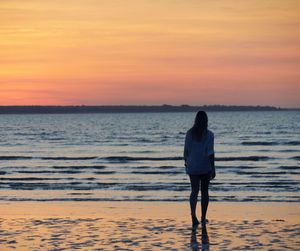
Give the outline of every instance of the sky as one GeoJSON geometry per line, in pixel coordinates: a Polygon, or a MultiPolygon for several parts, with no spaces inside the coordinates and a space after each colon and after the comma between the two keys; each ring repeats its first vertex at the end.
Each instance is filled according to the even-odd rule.
{"type": "Polygon", "coordinates": [[[149,105],[172,104],[209,105],[213,104],[234,105],[270,105],[280,107],[300,107],[300,1],[282,0],[234,0],[74,0],[0,0],[0,105],[149,105]]]}

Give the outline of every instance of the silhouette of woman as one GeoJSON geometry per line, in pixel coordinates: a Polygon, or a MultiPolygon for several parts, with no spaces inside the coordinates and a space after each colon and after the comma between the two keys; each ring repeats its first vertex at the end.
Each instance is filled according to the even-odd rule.
{"type": "Polygon", "coordinates": [[[186,172],[189,175],[191,186],[190,203],[192,222],[193,227],[196,227],[200,223],[197,218],[196,213],[196,208],[199,190],[201,181],[201,223],[205,224],[208,222],[206,218],[206,214],[208,206],[209,200],[209,196],[208,189],[210,180],[215,178],[216,175],[214,161],[214,135],[212,131],[208,130],[208,121],[207,114],[203,111],[199,111],[195,118],[194,125],[187,131],[185,139],[184,152],[184,157],[186,172]]]}

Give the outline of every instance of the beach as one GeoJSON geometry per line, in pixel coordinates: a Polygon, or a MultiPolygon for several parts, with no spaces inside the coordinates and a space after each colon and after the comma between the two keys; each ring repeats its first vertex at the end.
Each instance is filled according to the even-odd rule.
{"type": "Polygon", "coordinates": [[[145,250],[296,250],[300,245],[300,203],[284,203],[210,202],[208,216],[209,222],[206,227],[207,239],[201,225],[194,231],[190,223],[188,202],[145,202],[105,201],[103,202],[1,202],[0,211],[1,218],[0,223],[0,244],[1,250],[145,250]]]}
{"type": "MultiPolygon", "coordinates": [[[[298,250],[300,245],[300,213],[299,180],[300,154],[297,128],[299,123],[300,112],[270,112],[214,112],[209,114],[211,128],[215,135],[216,168],[217,176],[210,184],[210,203],[207,216],[210,221],[206,228],[198,227],[194,232],[191,227],[190,210],[188,201],[191,189],[189,179],[185,172],[182,156],[185,133],[194,121],[194,113],[141,113],[119,114],[65,114],[1,115],[0,133],[0,250],[189,250],[298,250]],[[283,125],[281,121],[290,121],[283,125]]],[[[200,218],[200,205],[198,205],[198,215],[200,218]]]]}

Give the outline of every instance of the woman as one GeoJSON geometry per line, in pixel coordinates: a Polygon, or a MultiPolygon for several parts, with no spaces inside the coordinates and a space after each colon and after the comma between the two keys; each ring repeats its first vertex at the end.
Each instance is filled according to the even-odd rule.
{"type": "Polygon", "coordinates": [[[206,218],[206,214],[208,206],[209,201],[209,197],[208,190],[210,180],[215,178],[216,174],[215,172],[214,157],[214,134],[208,128],[208,121],[207,114],[203,111],[199,111],[196,116],[193,127],[188,130],[185,137],[184,156],[186,171],[190,178],[191,185],[190,204],[192,221],[193,227],[197,226],[199,222],[196,215],[196,208],[198,195],[199,191],[200,183],[201,181],[201,213],[202,211],[201,222],[202,224],[206,224],[208,222],[206,218]]]}

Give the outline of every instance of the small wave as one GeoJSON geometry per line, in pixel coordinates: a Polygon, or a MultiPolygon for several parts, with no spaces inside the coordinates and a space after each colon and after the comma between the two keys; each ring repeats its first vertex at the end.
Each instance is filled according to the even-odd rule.
{"type": "Polygon", "coordinates": [[[75,170],[62,170],[64,171],[60,171],[56,173],[61,173],[64,174],[62,173],[69,174],[76,174],[81,173],[81,171],[75,170]]]}
{"type": "Polygon", "coordinates": [[[8,185],[11,189],[18,190],[86,190],[105,189],[110,188],[115,185],[119,185],[119,183],[95,183],[89,182],[85,183],[73,181],[74,182],[63,182],[65,183],[59,182],[50,183],[44,182],[33,182],[27,183],[28,179],[26,180],[19,180],[19,182],[15,181],[16,182],[0,182],[0,188],[4,188],[6,189],[8,185]],[[26,182],[21,182],[24,181],[26,182]]]}
{"type": "Polygon", "coordinates": [[[94,177],[91,177],[87,178],[84,179],[88,180],[96,180],[96,178],[94,177]]]}
{"type": "Polygon", "coordinates": [[[223,169],[235,169],[240,167],[236,166],[219,166],[219,164],[217,168],[220,170],[223,169]]]}
{"type": "MultiPolygon", "coordinates": [[[[11,189],[22,190],[59,190],[76,189],[75,185],[79,185],[81,184],[80,182],[60,183],[57,182],[53,183],[36,182],[32,183],[18,182],[11,183],[13,182],[6,183],[7,184],[11,189]]],[[[93,188],[89,187],[85,187],[85,189],[83,188],[82,190],[90,190],[93,188]]],[[[0,185],[3,185],[4,183],[1,183],[0,185]]]]}
{"type": "Polygon", "coordinates": [[[247,145],[260,146],[279,145],[291,145],[296,146],[300,145],[300,141],[292,141],[282,142],[270,141],[272,142],[268,141],[244,141],[240,143],[243,145],[247,145]]]}
{"type": "Polygon", "coordinates": [[[299,152],[299,150],[297,149],[282,149],[284,150],[280,150],[280,152],[299,152]]]}
{"type": "Polygon", "coordinates": [[[181,160],[184,158],[176,156],[174,157],[139,157],[121,156],[111,156],[107,157],[101,158],[112,162],[121,162],[138,161],[149,160],[156,161],[173,160],[181,160]]]}
{"type": "Polygon", "coordinates": [[[300,141],[291,141],[283,143],[287,145],[292,145],[296,146],[300,145],[300,141]]]}
{"type": "Polygon", "coordinates": [[[69,195],[91,195],[94,193],[87,192],[77,193],[73,192],[75,193],[66,193],[69,195]]]}
{"type": "Polygon", "coordinates": [[[61,180],[64,178],[44,178],[32,177],[16,178],[2,178],[1,176],[0,180],[4,180],[19,181],[32,181],[47,180],[61,180]]]}
{"type": "Polygon", "coordinates": [[[46,140],[55,141],[60,141],[65,140],[65,138],[59,137],[55,137],[51,138],[47,138],[46,140]]]}
{"type": "Polygon", "coordinates": [[[5,175],[7,173],[4,171],[0,171],[0,175],[5,175]]]}
{"type": "Polygon", "coordinates": [[[86,160],[95,159],[98,157],[92,156],[90,157],[41,157],[41,159],[46,160],[86,160]]]}
{"type": "Polygon", "coordinates": [[[16,171],[19,173],[28,173],[32,174],[47,173],[63,173],[74,174],[81,173],[81,171],[79,170],[71,170],[55,171],[49,171],[45,170],[39,171],[30,171],[24,170],[26,171],[16,171]]]}
{"type": "Polygon", "coordinates": [[[24,159],[22,160],[28,159],[32,159],[32,157],[30,156],[0,156],[0,160],[20,160],[24,159]]]}
{"type": "Polygon", "coordinates": [[[50,168],[59,169],[77,169],[75,170],[82,169],[105,169],[106,167],[107,166],[99,165],[95,165],[93,166],[53,166],[50,168]]]}
{"type": "Polygon", "coordinates": [[[140,169],[149,169],[153,167],[150,166],[137,166],[133,168],[140,169]]]}
{"type": "Polygon", "coordinates": [[[133,171],[130,173],[137,174],[180,174],[184,172],[174,171],[133,171]]]}
{"type": "Polygon", "coordinates": [[[4,167],[5,169],[9,168],[10,169],[25,169],[29,167],[26,166],[7,166],[9,167],[4,167]]]}
{"type": "Polygon", "coordinates": [[[296,156],[292,157],[292,158],[296,160],[300,160],[300,156],[296,156]]]}
{"type": "Polygon", "coordinates": [[[254,141],[245,141],[240,143],[243,145],[249,145],[258,146],[262,146],[267,145],[265,146],[272,145],[278,145],[278,142],[272,142],[258,141],[252,142],[254,141]]]}
{"type": "Polygon", "coordinates": [[[148,169],[152,168],[167,169],[174,169],[179,168],[181,167],[173,166],[157,166],[159,167],[151,166],[137,166],[132,168],[139,169],[148,169]]]}
{"type": "Polygon", "coordinates": [[[264,175],[276,175],[285,174],[288,172],[282,171],[266,172],[261,172],[247,171],[249,172],[245,171],[237,171],[236,174],[247,175],[261,175],[261,177],[264,177],[264,175]]]}
{"type": "Polygon", "coordinates": [[[134,153],[155,153],[155,151],[149,150],[143,150],[139,151],[134,151],[134,153]]]}
{"type": "Polygon", "coordinates": [[[93,173],[98,174],[112,174],[116,172],[114,171],[96,171],[93,173]]]}
{"type": "Polygon", "coordinates": [[[181,167],[173,166],[160,166],[157,168],[164,169],[170,169],[179,168],[181,167]]]}
{"type": "Polygon", "coordinates": [[[156,142],[154,141],[149,139],[143,138],[137,138],[139,139],[135,139],[134,142],[149,143],[156,142]]]}
{"type": "Polygon", "coordinates": [[[250,175],[251,178],[275,178],[279,176],[276,175],[262,175],[264,176],[257,174],[255,175],[250,175]]]}
{"type": "Polygon", "coordinates": [[[240,156],[242,157],[224,157],[216,158],[216,161],[255,161],[266,160],[270,159],[269,157],[265,156],[250,156],[244,157],[240,156]]]}
{"type": "Polygon", "coordinates": [[[288,170],[296,170],[300,169],[300,166],[280,166],[279,169],[288,170]]]}
{"type": "MultiPolygon", "coordinates": [[[[32,182],[28,183],[27,180],[20,180],[18,183],[17,181],[11,182],[0,182],[0,188],[7,188],[8,185],[12,189],[23,190],[21,189],[28,190],[87,190],[112,189],[118,188],[116,189],[121,190],[125,190],[146,191],[157,190],[180,191],[185,191],[189,189],[189,183],[173,183],[163,184],[165,183],[157,184],[135,183],[128,183],[130,184],[107,182],[108,183],[92,182],[80,182],[76,181],[70,182],[58,182],[52,183],[42,182],[32,182]]],[[[92,178],[88,178],[85,180],[96,180],[93,176],[92,178]]]]}
{"type": "Polygon", "coordinates": [[[149,185],[133,185],[135,184],[126,186],[126,190],[141,191],[156,191],[161,190],[178,191],[185,191],[189,189],[189,185],[187,183],[186,186],[176,186],[166,185],[162,185],[156,184],[158,185],[153,184],[149,185]]]}
{"type": "MultiPolygon", "coordinates": [[[[249,182],[227,182],[226,185],[229,185],[235,187],[235,186],[240,187],[265,187],[281,185],[286,185],[291,187],[298,186],[298,181],[288,180],[276,179],[278,180],[270,181],[250,181],[249,179],[249,182]]],[[[220,183],[223,184],[225,183],[220,183]]]]}
{"type": "Polygon", "coordinates": [[[263,167],[260,166],[238,166],[235,168],[242,169],[258,169],[263,167]]]}
{"type": "Polygon", "coordinates": [[[221,169],[258,169],[263,167],[257,166],[219,166],[216,168],[221,169]]]}

